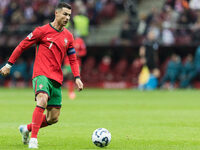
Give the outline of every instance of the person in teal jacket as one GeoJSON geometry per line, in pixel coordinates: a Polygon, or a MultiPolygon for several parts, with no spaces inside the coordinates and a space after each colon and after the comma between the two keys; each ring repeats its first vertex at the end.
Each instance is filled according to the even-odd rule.
{"type": "Polygon", "coordinates": [[[196,74],[195,65],[193,61],[193,56],[190,54],[188,54],[186,58],[185,63],[183,63],[181,71],[180,80],[180,87],[182,88],[186,88],[191,86],[191,81],[195,78],[196,74]]]}
{"type": "Polygon", "coordinates": [[[200,75],[200,46],[198,46],[197,50],[196,50],[194,58],[194,63],[197,76],[199,73],[200,75]]]}
{"type": "Polygon", "coordinates": [[[160,85],[161,87],[165,85],[164,84],[168,81],[170,82],[170,87],[173,88],[175,84],[179,77],[181,69],[181,61],[180,57],[176,54],[172,54],[171,58],[167,65],[165,73],[162,79],[161,80],[160,85]]]}

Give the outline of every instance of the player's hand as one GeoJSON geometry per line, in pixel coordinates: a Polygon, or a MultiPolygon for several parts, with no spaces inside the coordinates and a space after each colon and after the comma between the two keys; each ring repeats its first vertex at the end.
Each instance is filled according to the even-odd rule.
{"type": "Polygon", "coordinates": [[[10,67],[9,69],[6,65],[0,69],[0,74],[4,76],[8,75],[10,72],[10,67]]]}
{"type": "Polygon", "coordinates": [[[83,85],[82,81],[78,78],[76,78],[75,82],[77,86],[79,91],[83,90],[83,85]]]}

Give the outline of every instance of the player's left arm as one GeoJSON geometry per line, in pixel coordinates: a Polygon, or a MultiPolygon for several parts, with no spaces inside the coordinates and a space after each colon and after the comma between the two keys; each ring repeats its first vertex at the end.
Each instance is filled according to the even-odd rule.
{"type": "MultiPolygon", "coordinates": [[[[80,78],[80,72],[78,63],[77,58],[75,53],[72,54],[68,54],[68,56],[72,72],[75,78],[75,82],[77,86],[79,91],[81,91],[83,88],[83,84],[80,78]]],[[[73,51],[75,52],[75,50],[73,51]]]]}
{"type": "Polygon", "coordinates": [[[74,42],[73,35],[69,46],[69,47],[67,51],[67,53],[69,60],[72,72],[75,78],[75,82],[77,86],[79,91],[81,91],[83,88],[83,84],[80,78],[80,74],[79,65],[77,59],[76,52],[74,48],[74,42]]]}

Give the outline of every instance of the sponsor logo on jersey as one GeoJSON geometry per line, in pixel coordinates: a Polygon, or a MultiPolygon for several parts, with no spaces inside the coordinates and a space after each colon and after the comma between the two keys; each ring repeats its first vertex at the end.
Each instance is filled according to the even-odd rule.
{"type": "Polygon", "coordinates": [[[30,40],[31,39],[33,35],[32,32],[27,36],[30,40]]]}

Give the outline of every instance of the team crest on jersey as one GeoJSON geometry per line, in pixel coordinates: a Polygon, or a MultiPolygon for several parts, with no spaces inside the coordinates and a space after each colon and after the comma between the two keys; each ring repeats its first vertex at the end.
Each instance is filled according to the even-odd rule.
{"type": "Polygon", "coordinates": [[[41,85],[40,83],[39,88],[42,89],[43,87],[42,83],[41,85]]]}
{"type": "Polygon", "coordinates": [[[30,40],[31,39],[33,35],[32,32],[27,36],[30,40]]]}
{"type": "Polygon", "coordinates": [[[65,42],[65,46],[67,46],[68,41],[65,37],[64,42],[65,42]]]}

